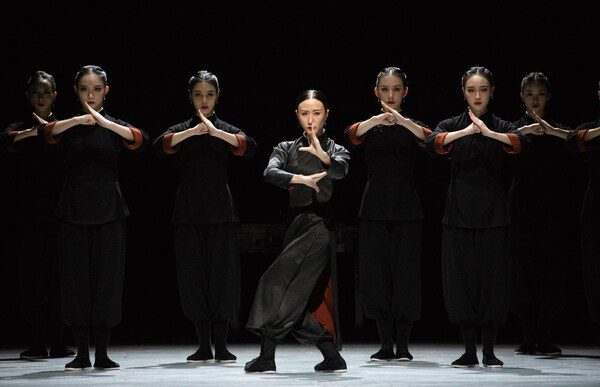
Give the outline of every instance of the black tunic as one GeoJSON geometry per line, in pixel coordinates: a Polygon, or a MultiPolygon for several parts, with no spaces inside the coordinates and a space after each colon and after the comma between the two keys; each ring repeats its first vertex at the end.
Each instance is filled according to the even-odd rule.
{"type": "Polygon", "coordinates": [[[444,297],[450,320],[454,323],[472,323],[497,325],[504,322],[509,306],[509,271],[506,227],[510,223],[506,196],[503,184],[503,169],[505,153],[518,154],[525,139],[514,125],[487,112],[479,117],[490,130],[507,134],[513,147],[486,137],[479,133],[462,137],[443,147],[443,142],[447,133],[464,129],[473,122],[466,110],[463,114],[441,121],[425,142],[432,153],[449,154],[451,166],[451,179],[446,199],[443,219],[442,254],[442,270],[444,297]]]}
{"type": "Polygon", "coordinates": [[[336,307],[336,291],[335,235],[332,231],[333,222],[329,215],[328,204],[333,192],[333,180],[345,177],[348,171],[349,155],[347,150],[322,134],[319,138],[322,149],[331,157],[331,164],[326,170],[320,159],[308,152],[297,150],[310,144],[304,136],[294,141],[282,142],[274,148],[264,173],[266,181],[289,191],[290,223],[284,239],[285,249],[261,277],[247,324],[248,329],[257,334],[264,334],[276,340],[282,340],[290,331],[302,342],[316,343],[324,338],[333,336],[339,348],[341,343],[336,307]],[[318,181],[319,192],[301,184],[290,184],[292,177],[297,174],[310,175],[324,171],[328,174],[318,181]]]}
{"type": "MultiPolygon", "coordinates": [[[[355,148],[363,147],[365,151],[365,161],[368,166],[368,178],[359,212],[360,223],[359,244],[360,287],[367,317],[376,319],[414,321],[420,317],[421,303],[420,263],[422,232],[422,213],[415,183],[415,170],[417,154],[426,144],[406,128],[398,125],[389,126],[377,125],[360,137],[355,136],[360,122],[346,127],[345,134],[348,144],[355,148]]],[[[424,124],[413,120],[418,125],[422,127],[425,137],[432,133],[424,124]]]]}
{"type": "Polygon", "coordinates": [[[216,128],[235,135],[240,143],[236,149],[226,142],[208,134],[189,137],[172,148],[171,143],[173,135],[193,127],[202,121],[198,115],[186,121],[170,127],[154,141],[154,148],[157,156],[164,157],[178,153],[180,162],[180,186],[177,192],[173,217],[179,291],[182,308],[186,317],[193,321],[214,320],[232,320],[238,315],[240,292],[240,268],[237,232],[238,217],[228,185],[228,165],[232,155],[248,158],[253,158],[257,142],[239,129],[219,119],[215,113],[208,118],[216,128]]]}
{"type": "Polygon", "coordinates": [[[485,137],[481,133],[465,136],[444,147],[442,143],[447,133],[464,129],[472,123],[467,110],[463,114],[441,121],[432,134],[425,140],[428,148],[433,154],[450,154],[451,172],[451,179],[445,202],[445,210],[443,218],[443,224],[457,227],[470,228],[490,228],[507,226],[510,222],[507,204],[507,199],[503,183],[503,170],[505,154],[518,154],[525,139],[513,124],[503,120],[488,112],[479,117],[490,130],[508,134],[513,146],[512,148],[498,141],[485,137]]]}
{"type": "Polygon", "coordinates": [[[162,135],[155,139],[153,143],[156,154],[162,158],[178,152],[180,163],[180,186],[176,196],[172,222],[179,224],[196,224],[237,223],[238,219],[233,200],[228,185],[228,164],[232,154],[250,159],[254,156],[257,144],[254,140],[239,129],[221,120],[214,114],[208,118],[217,129],[236,135],[240,144],[237,149],[222,140],[206,134],[189,138],[171,148],[171,141],[173,134],[184,131],[197,125],[202,120],[197,116],[169,128],[162,135]]]}
{"type": "Polygon", "coordinates": [[[590,315],[595,322],[600,324],[600,237],[600,182],[600,136],[585,142],[584,137],[588,130],[600,127],[600,119],[597,120],[580,125],[567,139],[567,144],[573,151],[584,155],[586,161],[588,174],[588,182],[580,214],[581,230],[581,246],[582,272],[588,307],[590,315]]]}
{"type": "Polygon", "coordinates": [[[128,215],[128,210],[120,189],[117,177],[117,164],[120,151],[124,148],[138,152],[142,152],[148,143],[148,135],[142,131],[125,122],[107,115],[104,109],[100,113],[108,120],[130,128],[134,137],[134,142],[130,143],[117,134],[98,125],[77,125],[54,137],[52,135],[53,123],[47,124],[44,129],[46,142],[58,145],[63,153],[64,161],[65,179],[55,212],[56,216],[63,221],[76,224],[87,225],[101,224],[124,218],[128,215]]]}

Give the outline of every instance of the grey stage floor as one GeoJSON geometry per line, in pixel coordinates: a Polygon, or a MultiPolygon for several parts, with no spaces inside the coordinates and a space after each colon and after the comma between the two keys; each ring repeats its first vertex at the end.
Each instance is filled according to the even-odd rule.
{"type": "Polygon", "coordinates": [[[90,371],[64,372],[64,364],[70,359],[53,359],[34,361],[22,361],[17,359],[19,350],[0,350],[0,385],[33,386],[95,386],[99,385],[188,386],[208,385],[221,386],[300,386],[304,385],[381,386],[409,385],[414,386],[463,386],[467,385],[488,386],[536,385],[553,386],[600,386],[600,347],[563,347],[563,356],[554,358],[549,357],[513,355],[513,346],[498,346],[496,353],[506,364],[502,369],[475,368],[471,369],[453,369],[449,364],[462,353],[462,345],[444,345],[424,344],[412,345],[411,351],[415,359],[409,363],[390,362],[374,363],[368,361],[370,355],[378,349],[375,344],[346,344],[342,353],[349,370],[344,374],[315,374],[312,367],[322,359],[320,353],[311,346],[288,344],[278,347],[276,355],[277,373],[269,375],[245,374],[243,370],[244,363],[256,356],[259,350],[258,345],[231,345],[230,350],[238,356],[238,362],[234,364],[203,363],[189,364],[184,359],[196,349],[191,346],[113,346],[110,350],[110,357],[121,364],[121,369],[116,371],[90,371]]]}

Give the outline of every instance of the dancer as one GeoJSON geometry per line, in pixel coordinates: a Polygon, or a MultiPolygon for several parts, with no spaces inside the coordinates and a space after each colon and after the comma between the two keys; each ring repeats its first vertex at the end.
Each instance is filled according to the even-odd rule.
{"type": "Polygon", "coordinates": [[[515,161],[513,171],[513,177],[509,198],[511,222],[511,244],[513,248],[511,255],[512,280],[511,285],[511,308],[518,315],[525,339],[515,350],[516,354],[561,355],[561,350],[552,343],[552,334],[555,330],[559,314],[566,305],[566,288],[562,285],[569,251],[567,238],[571,216],[570,205],[555,206],[557,198],[569,198],[572,185],[569,183],[571,159],[564,142],[571,129],[550,119],[547,114],[546,108],[551,98],[551,87],[549,79],[542,73],[534,72],[526,75],[521,82],[521,97],[526,109],[524,115],[514,123],[518,127],[526,127],[519,132],[527,135],[530,144],[527,155],[515,161]],[[531,127],[536,122],[541,125],[531,127]]]}
{"type": "Polygon", "coordinates": [[[14,153],[14,164],[11,169],[15,176],[17,192],[13,192],[14,202],[18,207],[14,237],[18,253],[18,267],[20,304],[23,317],[30,327],[30,347],[19,354],[21,359],[59,358],[74,355],[73,351],[66,347],[63,342],[64,324],[61,319],[55,233],[56,225],[51,210],[56,203],[62,181],[59,172],[59,160],[56,154],[43,145],[39,129],[42,124],[56,120],[52,110],[57,94],[55,77],[43,71],[36,71],[28,80],[25,94],[32,111],[31,115],[24,120],[13,123],[1,133],[1,140],[4,148],[14,153]],[[36,243],[32,243],[32,236],[39,238],[36,243]],[[49,353],[46,347],[47,343],[50,347],[49,353]]]}
{"type": "Polygon", "coordinates": [[[428,148],[438,154],[449,154],[451,158],[451,179],[446,198],[443,220],[442,251],[442,270],[444,298],[450,321],[460,326],[466,351],[461,357],[452,363],[452,367],[473,367],[479,364],[476,351],[477,327],[482,326],[483,348],[483,364],[487,367],[502,367],[503,362],[495,356],[494,349],[498,328],[505,320],[509,305],[509,273],[507,244],[509,219],[506,197],[503,188],[502,169],[504,154],[519,154],[524,139],[515,126],[493,115],[488,108],[494,89],[493,76],[487,68],[473,66],[462,75],[462,91],[469,107],[463,114],[441,121],[426,141],[428,148]]]}
{"type": "MultiPolygon", "coordinates": [[[[573,151],[583,156],[587,163],[588,183],[579,217],[581,232],[581,254],[583,283],[586,296],[589,314],[593,321],[600,325],[600,241],[598,237],[600,231],[600,119],[581,124],[567,137],[567,145],[573,151]]],[[[600,99],[600,84],[598,94],[600,99]]]]}
{"type": "Polygon", "coordinates": [[[431,132],[423,123],[404,117],[401,113],[402,103],[408,92],[408,83],[406,74],[396,67],[387,67],[378,74],[374,91],[382,107],[382,112],[365,121],[355,123],[346,128],[345,134],[350,146],[365,148],[365,160],[368,166],[368,179],[359,213],[360,223],[359,238],[360,287],[366,315],[376,320],[381,346],[380,350],[371,356],[371,361],[409,361],[413,359],[407,347],[413,322],[419,319],[421,308],[420,260],[422,233],[422,213],[415,185],[414,173],[417,153],[426,146],[424,141],[431,132]],[[396,325],[396,353],[393,348],[393,334],[396,325]]]}
{"type": "Polygon", "coordinates": [[[105,97],[109,90],[106,72],[98,66],[90,65],[81,68],[75,77],[75,89],[84,113],[69,119],[48,123],[44,128],[45,141],[56,145],[64,153],[65,180],[55,212],[58,219],[58,247],[63,319],[72,327],[77,347],[77,357],[64,367],[68,371],[89,369],[91,365],[89,358],[90,330],[94,333],[95,355],[94,368],[107,370],[119,368],[119,364],[109,358],[107,352],[111,329],[120,322],[125,256],[125,221],[128,211],[117,180],[117,167],[119,152],[124,148],[141,152],[149,142],[147,134],[125,122],[109,116],[103,108],[105,97]]]}
{"type": "Polygon", "coordinates": [[[329,112],[326,98],[323,92],[316,90],[306,90],[299,95],[296,106],[296,115],[304,133],[296,140],[281,142],[274,149],[264,172],[265,180],[289,192],[289,213],[288,228],[284,237],[284,249],[260,279],[247,325],[248,329],[261,337],[261,350],[259,356],[246,364],[245,372],[275,373],[276,369],[274,358],[276,346],[290,332],[301,342],[315,344],[325,359],[314,367],[316,372],[346,372],[346,363],[337,351],[342,347],[335,308],[336,294],[335,236],[332,231],[333,223],[330,214],[330,201],[333,191],[333,181],[345,177],[348,171],[349,153],[344,147],[338,145],[325,134],[325,124],[329,112]]]}
{"type": "Polygon", "coordinates": [[[236,362],[236,356],[227,351],[226,342],[230,321],[237,317],[240,295],[240,269],[238,239],[238,219],[228,184],[228,164],[232,155],[248,159],[254,157],[256,142],[239,129],[219,119],[214,111],[220,95],[218,79],[214,74],[203,70],[193,75],[188,82],[188,91],[195,113],[192,118],[171,127],[154,141],[154,148],[157,155],[164,157],[177,153],[180,160],[180,186],[175,199],[175,208],[173,216],[178,281],[181,304],[185,315],[194,322],[199,343],[199,349],[187,358],[187,362],[205,362],[213,359],[211,344],[211,328],[214,335],[215,345],[215,362],[236,362]]]}

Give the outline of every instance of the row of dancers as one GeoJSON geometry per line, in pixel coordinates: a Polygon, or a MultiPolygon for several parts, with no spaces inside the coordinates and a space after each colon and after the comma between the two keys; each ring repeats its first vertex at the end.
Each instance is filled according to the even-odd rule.
{"type": "MultiPolygon", "coordinates": [[[[521,97],[527,111],[516,123],[503,120],[489,110],[494,91],[493,73],[482,67],[471,67],[462,76],[462,90],[467,106],[463,113],[441,121],[432,131],[425,123],[407,117],[401,106],[408,92],[408,76],[397,67],[387,67],[377,75],[374,90],[381,112],[344,130],[347,148],[363,148],[369,176],[359,211],[359,252],[360,288],[366,316],[375,320],[382,347],[370,357],[372,361],[412,361],[408,346],[412,327],[421,314],[420,258],[422,247],[422,213],[415,183],[415,164],[419,151],[449,159],[451,174],[442,222],[442,273],[444,302],[451,322],[459,325],[466,352],[451,364],[454,368],[479,366],[476,343],[481,328],[484,367],[502,367],[503,362],[493,354],[497,334],[511,307],[520,315],[525,339],[515,352],[523,354],[560,354],[560,349],[552,344],[548,325],[564,304],[564,294],[546,284],[564,269],[565,238],[547,238],[564,230],[564,213],[549,210],[537,193],[558,195],[567,188],[560,182],[568,172],[562,158],[568,148],[588,158],[590,181],[581,214],[583,275],[591,316],[600,323],[599,254],[598,229],[598,138],[600,121],[585,123],[574,131],[548,118],[544,109],[552,94],[548,79],[542,73],[530,73],[522,80],[521,97]],[[508,161],[515,163],[510,192],[506,193],[504,181],[508,161]],[[539,173],[539,163],[552,164],[552,174],[539,173]]],[[[91,335],[95,345],[95,369],[119,369],[119,365],[107,356],[111,329],[120,322],[125,260],[125,219],[129,213],[116,174],[121,149],[141,153],[151,140],[146,132],[108,114],[103,105],[109,89],[105,70],[90,64],[76,73],[75,88],[83,113],[62,121],[53,116],[52,105],[56,97],[56,83],[52,75],[41,71],[30,77],[26,94],[34,113],[31,119],[14,123],[2,133],[2,144],[19,158],[19,197],[27,204],[18,216],[18,227],[31,232],[17,237],[21,273],[32,278],[21,290],[23,314],[32,327],[32,346],[20,355],[24,359],[75,355],[62,344],[62,322],[71,326],[77,347],[76,357],[65,366],[66,371],[91,369],[89,348],[91,335]],[[50,353],[44,346],[44,293],[54,294],[50,353]],[[40,243],[31,243],[32,234],[40,238],[40,243]],[[46,257],[45,251],[56,251],[53,258],[46,257]],[[60,288],[48,291],[42,284],[60,288]]],[[[275,373],[275,348],[290,332],[301,342],[315,344],[325,359],[314,367],[316,372],[345,372],[337,309],[335,236],[331,201],[335,181],[347,176],[351,151],[327,136],[325,129],[329,108],[324,92],[308,89],[298,96],[295,112],[303,134],[274,147],[263,175],[266,181],[289,192],[284,249],[260,278],[246,328],[260,337],[260,355],[245,365],[246,372],[275,373]]],[[[233,156],[250,159],[255,155],[256,141],[242,130],[220,119],[214,111],[221,91],[216,75],[204,70],[193,74],[188,83],[188,94],[194,110],[191,118],[172,126],[151,142],[157,156],[179,156],[180,179],[172,217],[179,296],[183,312],[195,325],[199,347],[186,361],[236,362],[237,357],[226,348],[229,325],[240,307],[240,270],[237,228],[239,221],[228,185],[228,163],[233,156]]]]}

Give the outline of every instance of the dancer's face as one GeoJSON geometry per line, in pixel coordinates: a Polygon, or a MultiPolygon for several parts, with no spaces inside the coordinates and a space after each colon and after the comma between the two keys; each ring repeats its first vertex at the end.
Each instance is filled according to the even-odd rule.
{"type": "Polygon", "coordinates": [[[409,89],[404,84],[401,78],[395,75],[390,74],[382,77],[379,80],[378,86],[374,90],[378,99],[385,103],[390,107],[398,111],[400,110],[401,104],[409,89]]]}
{"type": "Polygon", "coordinates": [[[314,132],[318,135],[322,134],[329,111],[330,110],[326,110],[322,102],[316,99],[308,99],[301,102],[298,106],[296,113],[299,122],[304,131],[308,134],[314,132]]]}
{"type": "Polygon", "coordinates": [[[469,107],[474,114],[478,115],[485,112],[492,97],[494,89],[486,78],[480,75],[473,75],[467,80],[463,89],[463,94],[467,101],[469,107]]]}
{"type": "Polygon", "coordinates": [[[521,93],[521,98],[525,106],[528,113],[534,112],[540,117],[544,115],[545,107],[547,103],[550,99],[550,93],[546,86],[538,82],[533,82],[526,86],[521,93]]]}
{"type": "Polygon", "coordinates": [[[190,92],[189,97],[193,104],[196,111],[200,110],[204,116],[209,116],[213,114],[215,106],[218,100],[219,94],[216,89],[212,84],[203,81],[195,84],[193,88],[190,92]]]}
{"type": "Polygon", "coordinates": [[[49,116],[51,112],[51,108],[56,98],[57,93],[53,89],[52,84],[47,80],[41,80],[31,85],[26,93],[26,96],[34,111],[39,117],[45,118],[49,116]]]}
{"type": "Polygon", "coordinates": [[[81,104],[87,103],[91,108],[99,112],[102,108],[105,96],[108,92],[109,88],[104,82],[101,77],[93,73],[84,75],[80,78],[79,83],[75,86],[75,90],[79,98],[81,104]]]}

